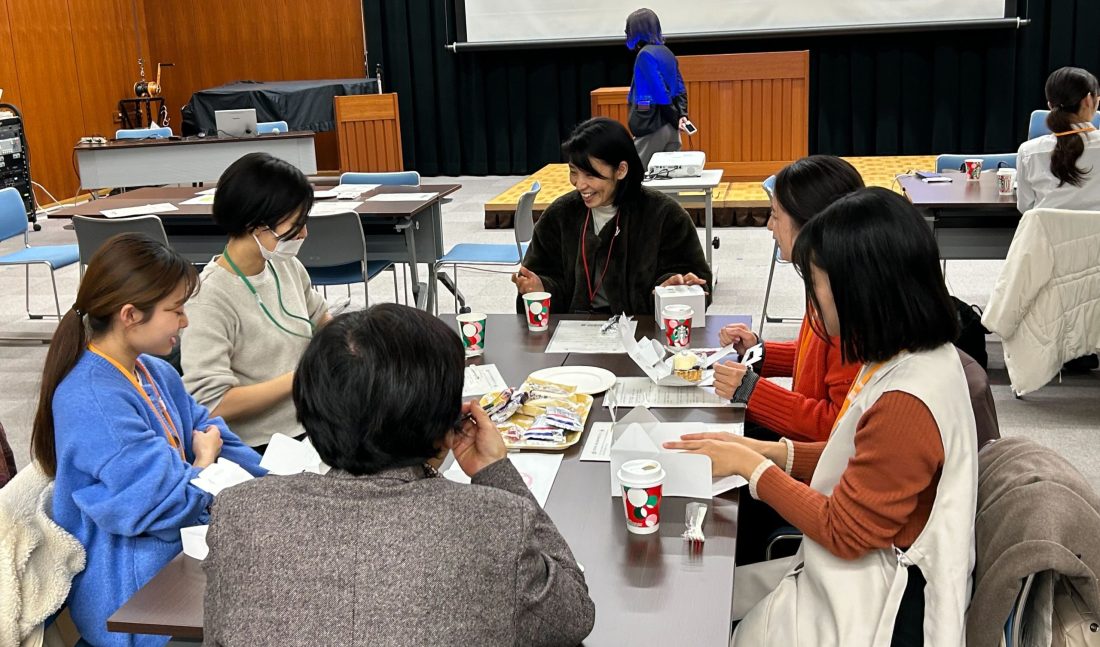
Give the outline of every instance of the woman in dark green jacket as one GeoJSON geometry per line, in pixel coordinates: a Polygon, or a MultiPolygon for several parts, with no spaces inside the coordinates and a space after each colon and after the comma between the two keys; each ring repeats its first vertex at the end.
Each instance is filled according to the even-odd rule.
{"type": "Polygon", "coordinates": [[[579,125],[561,147],[570,169],[570,183],[577,189],[557,199],[541,215],[521,267],[513,278],[520,295],[537,291],[551,292],[551,313],[593,312],[634,315],[654,313],[654,287],[668,285],[701,285],[707,292],[712,277],[693,221],[672,198],[642,186],[643,167],[626,127],[608,118],[594,118],[579,125]]]}

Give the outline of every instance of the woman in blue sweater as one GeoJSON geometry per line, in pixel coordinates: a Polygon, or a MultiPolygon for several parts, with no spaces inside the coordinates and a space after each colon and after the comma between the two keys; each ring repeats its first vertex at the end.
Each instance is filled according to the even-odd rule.
{"type": "Polygon", "coordinates": [[[188,321],[182,307],[197,287],[197,272],[181,255],[144,235],[124,234],[108,240],[91,260],[72,309],[60,320],[47,356],[32,437],[32,453],[45,473],[55,476],[53,511],[55,521],[85,545],[87,568],[74,579],[67,605],[85,643],[99,646],[164,645],[166,637],[107,632],[106,620],[181,550],[180,528],[207,523],[212,496],[189,482],[221,455],[260,476],[259,456],[188,395],[178,374],[170,365],[149,355],[168,355],[188,321]]]}
{"type": "Polygon", "coordinates": [[[628,125],[634,137],[635,145],[644,168],[648,168],[653,153],[681,150],[680,130],[686,130],[687,118],[687,91],[674,54],[666,47],[657,15],[651,9],[639,9],[628,16],[625,30],[627,48],[637,52],[628,99],[629,112],[628,125]]]}

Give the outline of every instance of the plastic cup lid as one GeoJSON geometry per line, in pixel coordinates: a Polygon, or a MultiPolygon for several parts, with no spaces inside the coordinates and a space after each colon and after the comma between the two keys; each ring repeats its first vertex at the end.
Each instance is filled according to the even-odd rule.
{"type": "Polygon", "coordinates": [[[618,479],[623,485],[642,487],[655,485],[663,482],[666,473],[658,461],[650,459],[637,459],[623,463],[618,472],[618,479]]]}

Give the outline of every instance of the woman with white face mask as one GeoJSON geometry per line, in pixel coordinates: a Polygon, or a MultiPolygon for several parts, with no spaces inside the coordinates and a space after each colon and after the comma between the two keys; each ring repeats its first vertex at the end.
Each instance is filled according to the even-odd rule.
{"type": "Polygon", "coordinates": [[[222,253],[202,271],[200,292],[189,304],[190,327],[180,346],[185,385],[194,398],[229,423],[245,442],[262,452],[275,432],[297,437],[305,433],[297,422],[290,397],[293,372],[314,331],[331,318],[323,297],[312,288],[308,274],[296,255],[307,234],[306,222],[313,202],[313,190],[304,175],[290,164],[263,153],[251,153],[234,162],[219,179],[213,210],[214,222],[230,237],[222,253]]]}

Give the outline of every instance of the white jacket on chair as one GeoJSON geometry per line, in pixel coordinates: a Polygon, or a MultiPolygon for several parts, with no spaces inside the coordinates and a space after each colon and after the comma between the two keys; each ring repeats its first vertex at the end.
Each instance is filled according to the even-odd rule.
{"type": "Polygon", "coordinates": [[[982,320],[986,328],[1002,337],[1006,366],[1014,391],[1021,395],[1042,387],[1058,374],[1064,362],[1096,352],[1100,347],[1100,212],[1051,209],[1034,209],[1025,213],[1019,224],[982,320]]]}
{"type": "Polygon", "coordinates": [[[51,518],[54,482],[39,469],[37,463],[32,463],[16,475],[0,492],[0,645],[40,645],[43,639],[43,623],[66,602],[73,578],[84,569],[86,556],[84,548],[77,539],[57,525],[51,518]]]}

